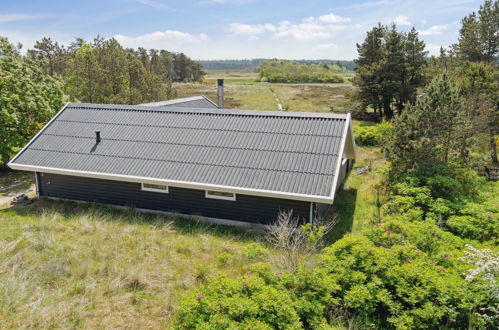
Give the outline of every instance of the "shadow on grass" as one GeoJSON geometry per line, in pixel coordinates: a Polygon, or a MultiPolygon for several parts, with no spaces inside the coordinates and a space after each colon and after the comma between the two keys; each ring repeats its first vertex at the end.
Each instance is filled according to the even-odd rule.
{"type": "Polygon", "coordinates": [[[0,209],[0,217],[18,216],[23,217],[38,217],[47,211],[60,214],[65,219],[76,218],[87,215],[94,216],[101,221],[158,227],[162,227],[166,226],[180,234],[189,235],[196,235],[205,234],[228,239],[234,239],[240,241],[253,241],[262,237],[263,233],[260,229],[242,228],[210,224],[194,218],[190,219],[159,214],[137,212],[132,208],[124,210],[111,207],[100,204],[88,203],[80,203],[68,201],[59,201],[55,200],[41,199],[28,206],[16,206],[3,209],[0,209]]]}
{"type": "Polygon", "coordinates": [[[354,216],[356,205],[357,191],[358,190],[354,188],[340,189],[333,205],[328,212],[328,217],[337,217],[337,223],[328,236],[327,239],[328,244],[333,243],[343,237],[344,234],[351,232],[353,225],[354,216]]]}

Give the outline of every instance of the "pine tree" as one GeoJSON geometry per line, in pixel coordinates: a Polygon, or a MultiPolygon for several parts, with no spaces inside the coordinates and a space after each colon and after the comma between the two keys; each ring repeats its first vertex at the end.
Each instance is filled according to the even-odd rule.
{"type": "Polygon", "coordinates": [[[435,78],[427,87],[425,96],[418,98],[414,104],[409,104],[406,110],[395,119],[391,138],[385,148],[386,155],[392,164],[392,175],[398,176],[405,174],[414,175],[421,177],[432,175],[455,164],[464,165],[468,162],[467,153],[462,153],[463,149],[470,149],[470,137],[461,133],[468,131],[470,123],[457,88],[452,83],[446,75],[435,78]]]}
{"type": "Polygon", "coordinates": [[[61,46],[50,38],[42,38],[42,40],[35,42],[34,49],[28,50],[27,54],[29,58],[42,62],[42,66],[44,67],[48,74],[52,76],[57,75],[63,75],[64,71],[66,68],[67,55],[67,50],[62,46],[61,46]]]}
{"type": "Polygon", "coordinates": [[[460,59],[476,62],[484,62],[491,63],[498,57],[499,41],[499,1],[486,0],[477,13],[474,12],[462,19],[462,26],[459,32],[459,36],[458,43],[452,46],[454,50],[460,59]]]}
{"type": "Polygon", "coordinates": [[[355,61],[356,66],[356,75],[354,78],[354,83],[359,86],[359,98],[365,106],[371,105],[373,108],[376,115],[377,112],[381,118],[382,116],[381,81],[380,77],[381,67],[380,63],[384,57],[383,50],[383,39],[385,35],[385,27],[379,24],[366,34],[367,36],[362,44],[357,44],[357,48],[359,56],[355,61]]]}
{"type": "Polygon", "coordinates": [[[487,133],[489,137],[490,151],[490,159],[493,164],[499,164],[497,154],[497,149],[495,136],[499,131],[499,71],[491,64],[483,63],[464,62],[461,67],[457,79],[461,91],[466,101],[465,103],[469,117],[472,121],[473,125],[472,129],[467,133],[471,136],[487,133]]]}
{"type": "Polygon", "coordinates": [[[391,118],[396,113],[401,114],[407,103],[415,100],[417,88],[424,85],[423,68],[426,64],[426,54],[424,41],[419,40],[417,31],[413,28],[409,33],[399,32],[394,24],[389,28],[379,24],[367,33],[364,43],[357,45],[359,56],[355,61],[357,65],[354,83],[360,88],[357,96],[365,107],[372,106],[374,113],[381,117],[391,118]]]}

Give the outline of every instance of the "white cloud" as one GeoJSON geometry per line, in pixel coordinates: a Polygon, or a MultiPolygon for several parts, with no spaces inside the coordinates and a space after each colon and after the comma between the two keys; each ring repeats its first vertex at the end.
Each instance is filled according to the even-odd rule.
{"type": "Polygon", "coordinates": [[[202,34],[196,35],[184,32],[172,30],[161,31],[154,32],[133,37],[128,36],[119,34],[114,36],[115,39],[124,44],[128,46],[141,46],[159,44],[166,41],[173,41],[179,43],[194,43],[202,41],[207,39],[207,34],[202,34]]]}
{"type": "Polygon", "coordinates": [[[334,50],[338,49],[338,45],[337,45],[333,43],[326,43],[324,44],[320,44],[314,47],[314,50],[334,50]]]}
{"type": "Polygon", "coordinates": [[[330,13],[332,14],[323,15],[316,18],[314,17],[310,17],[306,19],[305,20],[305,21],[310,22],[314,22],[333,23],[341,23],[350,22],[351,20],[350,18],[346,18],[330,13]]]}
{"type": "Polygon", "coordinates": [[[434,25],[432,26],[427,29],[419,31],[419,34],[422,36],[434,35],[438,35],[442,34],[445,30],[447,30],[449,26],[447,24],[444,24],[440,25],[434,25]]]}
{"type": "Polygon", "coordinates": [[[30,14],[16,13],[13,13],[9,14],[0,14],[0,23],[5,23],[19,21],[31,20],[44,18],[48,17],[48,15],[42,14],[30,14]]]}
{"type": "Polygon", "coordinates": [[[404,26],[408,26],[412,25],[412,24],[407,16],[399,15],[401,16],[398,16],[391,21],[397,25],[404,26]]]}
{"type": "Polygon", "coordinates": [[[273,37],[276,39],[293,39],[303,41],[326,39],[330,38],[334,35],[336,31],[346,28],[346,26],[342,25],[336,25],[324,24],[316,22],[303,22],[296,24],[280,24],[277,28],[277,30],[273,37]]]}
{"type": "Polygon", "coordinates": [[[261,39],[257,36],[251,35],[253,36],[251,36],[247,39],[254,41],[261,39]]]}
{"type": "Polygon", "coordinates": [[[138,2],[145,5],[158,9],[164,9],[168,8],[168,6],[160,2],[153,0],[135,0],[138,2]]]}
{"type": "Polygon", "coordinates": [[[271,24],[259,24],[253,25],[237,23],[231,23],[226,29],[227,32],[234,35],[252,35],[261,34],[267,32],[272,32],[276,30],[275,26],[271,24]]]}
{"type": "Polygon", "coordinates": [[[351,22],[350,18],[342,17],[331,13],[329,14],[316,17],[310,17],[302,19],[299,23],[295,23],[288,21],[280,21],[277,25],[266,23],[268,24],[257,24],[251,25],[247,24],[235,23],[230,24],[226,29],[226,31],[233,35],[257,35],[271,32],[274,39],[291,39],[303,41],[326,39],[330,38],[339,30],[345,29],[348,26],[340,23],[351,22]]]}

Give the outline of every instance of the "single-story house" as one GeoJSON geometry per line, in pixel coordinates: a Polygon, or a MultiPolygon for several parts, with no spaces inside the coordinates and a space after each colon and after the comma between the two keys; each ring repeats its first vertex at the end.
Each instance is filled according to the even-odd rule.
{"type": "Polygon", "coordinates": [[[49,198],[100,203],[143,210],[166,212],[189,216],[196,215],[208,220],[225,224],[271,224],[280,211],[293,210],[293,215],[307,222],[322,214],[334,203],[336,192],[344,181],[355,155],[355,147],[350,114],[310,113],[302,112],[226,110],[217,108],[216,104],[202,96],[141,105],[84,104],[67,103],[48,123],[8,164],[13,169],[35,172],[37,195],[49,198]]]}

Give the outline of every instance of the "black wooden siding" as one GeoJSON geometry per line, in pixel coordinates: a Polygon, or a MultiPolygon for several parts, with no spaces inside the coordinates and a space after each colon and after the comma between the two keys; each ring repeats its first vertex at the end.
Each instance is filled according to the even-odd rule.
{"type": "Polygon", "coordinates": [[[169,193],[142,191],[140,183],[125,182],[45,173],[38,173],[38,179],[40,196],[52,197],[123,206],[131,206],[139,208],[205,216],[215,218],[269,224],[276,218],[279,211],[293,209],[293,215],[308,222],[310,209],[310,202],[245,195],[237,194],[236,201],[229,201],[205,198],[205,190],[189,189],[169,186],[169,193]]]}

